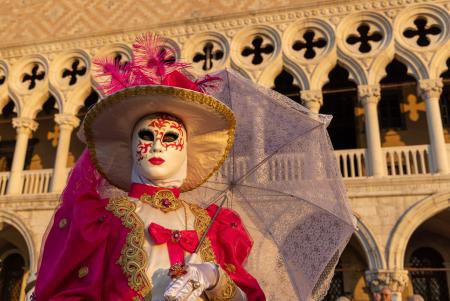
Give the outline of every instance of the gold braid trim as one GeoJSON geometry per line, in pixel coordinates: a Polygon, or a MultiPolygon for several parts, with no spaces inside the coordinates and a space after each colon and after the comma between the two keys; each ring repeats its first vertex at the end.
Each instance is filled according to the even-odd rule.
{"type": "MultiPolygon", "coordinates": [[[[225,301],[233,299],[236,294],[237,287],[233,280],[229,276],[219,265],[217,265],[219,272],[219,279],[217,285],[206,293],[211,301],[225,301]]],[[[211,221],[210,217],[206,210],[198,206],[193,204],[189,204],[190,209],[195,217],[194,227],[197,232],[199,239],[204,234],[208,227],[211,221]]],[[[199,251],[201,257],[203,261],[208,262],[213,262],[217,264],[216,258],[214,252],[212,248],[211,242],[208,237],[206,237],[199,251]]]]}
{"type": "Polygon", "coordinates": [[[136,205],[125,196],[120,197],[110,198],[108,203],[105,208],[113,213],[117,217],[121,219],[123,225],[130,230],[126,238],[126,242],[122,249],[120,258],[117,262],[122,268],[123,273],[128,277],[128,286],[141,295],[140,299],[145,296],[151,295],[152,286],[145,272],[147,264],[147,255],[143,248],[145,238],[144,233],[144,225],[136,213],[134,212],[136,205]]]}
{"type": "MultiPolygon", "coordinates": [[[[199,238],[201,238],[207,229],[211,219],[206,210],[196,205],[189,203],[190,210],[194,214],[195,218],[194,227],[197,232],[199,238]]],[[[211,242],[207,236],[201,246],[199,252],[201,257],[203,261],[208,262],[212,262],[216,263],[216,258],[212,248],[211,242]]]]}
{"type": "Polygon", "coordinates": [[[219,273],[219,278],[218,282],[215,287],[205,291],[208,297],[212,301],[225,301],[232,300],[236,295],[237,291],[237,287],[233,280],[229,276],[222,268],[218,267],[219,273]]]}

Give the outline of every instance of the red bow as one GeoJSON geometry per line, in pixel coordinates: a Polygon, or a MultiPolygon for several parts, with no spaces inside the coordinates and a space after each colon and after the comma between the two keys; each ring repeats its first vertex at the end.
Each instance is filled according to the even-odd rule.
{"type": "Polygon", "coordinates": [[[190,253],[194,252],[198,244],[198,238],[196,230],[185,230],[181,231],[175,230],[170,230],[163,227],[155,223],[151,223],[148,229],[151,237],[155,244],[159,245],[160,244],[167,243],[168,252],[171,265],[184,262],[184,250],[190,253]]]}

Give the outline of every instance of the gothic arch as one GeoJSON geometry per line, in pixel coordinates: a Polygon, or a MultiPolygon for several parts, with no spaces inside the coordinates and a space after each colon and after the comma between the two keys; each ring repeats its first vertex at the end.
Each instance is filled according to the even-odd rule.
{"type": "Polygon", "coordinates": [[[12,65],[8,80],[8,90],[9,96],[13,101],[15,103],[18,117],[24,117],[34,119],[49,96],[48,86],[49,68],[49,64],[48,59],[44,56],[39,54],[35,54],[24,58],[12,65]],[[36,84],[37,80],[30,80],[29,88],[24,76],[27,69],[32,70],[33,78],[37,76],[41,76],[38,81],[43,83],[36,84]],[[33,81],[33,87],[31,84],[33,81]]]}
{"type": "Polygon", "coordinates": [[[448,50],[450,32],[448,29],[449,22],[448,13],[444,8],[438,5],[430,3],[425,3],[410,6],[399,13],[394,20],[393,33],[395,37],[396,55],[408,68],[408,73],[414,76],[417,80],[433,78],[439,78],[440,73],[444,70],[446,57],[450,54],[448,50]],[[439,35],[427,45],[421,45],[415,39],[405,35],[405,29],[418,19],[422,19],[431,24],[437,24],[441,31],[439,35]],[[433,58],[433,53],[436,53],[433,58]]]}
{"type": "Polygon", "coordinates": [[[403,269],[404,264],[404,259],[408,242],[415,230],[424,222],[436,214],[450,207],[450,192],[444,192],[427,197],[417,202],[404,213],[393,230],[387,245],[386,251],[388,258],[387,262],[389,268],[403,269]]]}
{"type": "Polygon", "coordinates": [[[366,256],[368,266],[369,270],[382,269],[386,267],[385,259],[381,251],[381,249],[378,243],[373,235],[371,230],[367,226],[361,219],[362,218],[357,217],[357,231],[354,233],[360,243],[366,256]]]}
{"type": "Polygon", "coordinates": [[[412,52],[409,51],[403,48],[397,48],[395,53],[395,57],[407,67],[407,73],[417,79],[415,80],[428,79],[429,77],[429,70],[426,65],[424,61],[418,56],[412,52]]]}
{"type": "Polygon", "coordinates": [[[443,47],[438,50],[434,56],[430,64],[430,72],[432,72],[432,74],[430,74],[430,78],[435,79],[440,78],[440,75],[447,70],[447,66],[446,62],[450,57],[450,41],[449,41],[446,46],[443,47]]]}
{"type": "Polygon", "coordinates": [[[338,51],[338,55],[337,64],[338,64],[344,68],[349,72],[349,79],[353,81],[358,85],[367,85],[368,83],[368,79],[366,74],[362,65],[361,65],[355,60],[349,57],[342,53],[339,53],[339,49],[338,51]]]}
{"type": "Polygon", "coordinates": [[[88,53],[81,49],[75,49],[60,54],[53,60],[50,66],[49,83],[49,91],[55,98],[58,104],[59,113],[64,114],[75,115],[83,105],[83,103],[86,98],[91,92],[90,78],[91,70],[91,59],[88,53]],[[72,79],[69,83],[68,79],[72,79]]]}
{"type": "Polygon", "coordinates": [[[307,76],[300,66],[293,64],[288,61],[287,60],[284,64],[278,65],[273,68],[270,73],[264,73],[265,78],[260,77],[260,81],[258,81],[258,84],[262,84],[261,81],[265,82],[264,86],[271,88],[274,84],[277,77],[284,69],[293,76],[295,84],[297,83],[301,90],[305,90],[310,87],[310,83],[307,76]]]}
{"type": "Polygon", "coordinates": [[[36,271],[37,265],[37,259],[36,255],[37,255],[35,243],[34,243],[31,232],[26,225],[22,220],[22,219],[12,212],[3,210],[0,210],[0,222],[4,222],[14,227],[22,236],[26,243],[28,249],[30,270],[32,272],[36,271]]]}

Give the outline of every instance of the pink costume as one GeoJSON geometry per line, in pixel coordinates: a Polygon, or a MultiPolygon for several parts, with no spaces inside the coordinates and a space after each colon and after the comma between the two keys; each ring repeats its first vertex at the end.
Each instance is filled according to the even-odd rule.
{"type": "MultiPolygon", "coordinates": [[[[145,276],[145,265],[142,246],[146,229],[141,226],[142,222],[134,213],[131,202],[121,197],[119,202],[101,198],[97,190],[102,181],[92,164],[88,153],[84,152],[71,174],[66,188],[62,196],[62,202],[54,217],[54,222],[46,241],[35,291],[37,301],[103,300],[110,301],[141,300],[150,290],[149,283],[145,276]]],[[[229,209],[222,209],[208,235],[212,249],[206,246],[200,254],[218,263],[227,273],[236,285],[245,292],[249,301],[262,301],[266,299],[256,280],[242,267],[252,247],[252,242],[238,215],[229,209]]],[[[218,206],[211,205],[206,210],[195,206],[195,212],[199,226],[196,233],[202,233],[202,226],[206,226],[218,206]]],[[[155,188],[137,184],[130,192],[133,196],[150,192],[155,188]]],[[[227,289],[234,290],[232,286],[227,289]]]]}
{"type": "MultiPolygon", "coordinates": [[[[206,161],[198,169],[189,164],[186,179],[181,187],[157,187],[153,185],[132,183],[128,188],[131,169],[129,161],[125,167],[106,169],[114,164],[124,163],[112,158],[122,151],[122,158],[129,158],[129,132],[123,133],[122,138],[114,136],[110,139],[111,143],[118,143],[117,147],[106,144],[98,146],[93,138],[98,128],[105,129],[93,123],[85,126],[89,150],[84,152],[71,173],[43,248],[35,289],[35,300],[40,301],[100,300],[111,301],[164,300],[167,287],[171,280],[166,273],[169,267],[175,263],[188,260],[198,244],[199,239],[206,230],[217,208],[214,204],[205,209],[178,199],[180,192],[192,189],[200,185],[223,160],[228,152],[227,144],[217,139],[217,147],[212,144],[206,149],[189,154],[188,163],[192,164],[194,157],[199,154],[211,159],[210,148],[217,159],[206,161]],[[147,199],[154,199],[160,191],[168,192],[183,206],[169,213],[148,203],[147,199]],[[129,192],[127,196],[119,195],[102,199],[100,191],[106,186],[104,177],[117,186],[129,192]],[[189,173],[189,169],[195,169],[195,173],[189,173]],[[184,219],[180,218],[184,207],[184,219]]],[[[252,247],[252,241],[237,214],[230,209],[221,209],[199,251],[200,258],[194,263],[217,263],[218,283],[204,291],[208,297],[201,296],[198,300],[236,300],[264,301],[265,297],[258,283],[243,267],[252,247]]],[[[187,90],[155,88],[156,92],[171,96],[165,102],[173,101],[173,106],[167,105],[170,114],[179,115],[189,114],[188,105],[198,114],[212,115],[211,120],[219,119],[215,111],[218,106],[222,112],[229,110],[213,99],[208,99],[215,106],[207,107],[201,102],[191,102],[192,98],[204,97],[199,93],[187,90]],[[188,104],[179,105],[181,99],[188,104]],[[173,107],[176,113],[170,112],[173,107]],[[182,108],[176,112],[177,106],[182,108]]],[[[173,70],[165,76],[160,84],[198,91],[199,86],[185,77],[182,73],[173,70]]],[[[129,89],[119,96],[123,98],[122,102],[133,100],[143,102],[158,101],[151,87],[147,90],[138,87],[129,89]],[[148,94],[149,100],[141,98],[143,91],[148,94]]],[[[104,99],[91,121],[104,114],[102,105],[121,103],[117,100],[104,99]]],[[[135,116],[130,118],[134,123],[146,113],[133,108],[135,116]]],[[[230,142],[232,130],[226,131],[220,130],[216,132],[230,142]]],[[[168,200],[162,199],[162,207],[171,205],[168,200]]],[[[195,142],[195,135],[191,135],[189,140],[195,142]]],[[[99,129],[99,138],[103,135],[99,129]]]]}

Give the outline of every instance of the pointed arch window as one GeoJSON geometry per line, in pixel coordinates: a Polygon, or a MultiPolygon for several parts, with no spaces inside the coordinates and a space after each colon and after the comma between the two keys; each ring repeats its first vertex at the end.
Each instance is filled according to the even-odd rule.
{"type": "Polygon", "coordinates": [[[443,263],[443,258],[439,252],[432,248],[424,247],[416,250],[412,253],[409,259],[409,266],[408,268],[413,286],[414,293],[422,296],[426,301],[434,301],[449,300],[449,295],[448,291],[447,278],[443,263]]]}
{"type": "Polygon", "coordinates": [[[0,264],[0,301],[20,301],[20,296],[25,264],[23,258],[19,254],[15,253],[10,255],[3,260],[0,264]]]}

